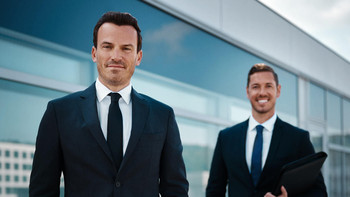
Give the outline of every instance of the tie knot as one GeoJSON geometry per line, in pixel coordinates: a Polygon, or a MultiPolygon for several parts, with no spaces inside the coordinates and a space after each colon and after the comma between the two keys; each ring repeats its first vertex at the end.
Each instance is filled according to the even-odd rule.
{"type": "Polygon", "coordinates": [[[262,133],[264,127],[261,125],[257,125],[256,127],[257,133],[262,133]]]}
{"type": "Polygon", "coordinates": [[[111,102],[118,102],[121,96],[119,93],[110,93],[107,95],[111,96],[111,102]]]}

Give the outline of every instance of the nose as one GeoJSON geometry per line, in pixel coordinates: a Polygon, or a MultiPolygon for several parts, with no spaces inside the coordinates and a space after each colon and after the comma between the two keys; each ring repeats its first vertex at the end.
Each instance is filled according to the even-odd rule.
{"type": "Polygon", "coordinates": [[[121,57],[121,53],[119,49],[116,49],[112,51],[112,55],[111,56],[112,60],[113,60],[117,61],[121,59],[122,55],[121,57]]]}
{"type": "Polygon", "coordinates": [[[264,96],[267,95],[267,91],[266,88],[262,87],[263,88],[260,88],[259,94],[260,96],[264,96]]]}

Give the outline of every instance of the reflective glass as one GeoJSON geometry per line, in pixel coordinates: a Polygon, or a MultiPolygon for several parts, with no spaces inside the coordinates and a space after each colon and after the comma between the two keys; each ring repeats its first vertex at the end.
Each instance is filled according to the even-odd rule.
{"type": "Polygon", "coordinates": [[[6,177],[5,180],[0,180],[0,187],[2,191],[6,191],[6,196],[28,196],[29,179],[26,178],[19,182],[21,176],[29,177],[32,166],[32,158],[26,157],[27,153],[33,154],[34,150],[34,145],[40,120],[45,110],[48,101],[54,98],[60,97],[65,95],[65,93],[50,90],[0,79],[0,96],[2,99],[0,103],[0,150],[5,153],[3,158],[0,160],[0,164],[4,163],[5,172],[0,170],[0,176],[6,177]],[[6,181],[5,185],[2,181],[6,181]]]}
{"type": "Polygon", "coordinates": [[[145,26],[144,35],[144,58],[142,64],[139,68],[185,83],[189,84],[211,91],[245,100],[246,96],[245,90],[248,71],[253,64],[264,61],[259,58],[248,53],[240,49],[201,30],[179,20],[167,14],[152,10],[153,16],[148,18],[153,24],[149,26],[145,26]]]}
{"type": "Polygon", "coordinates": [[[323,121],[325,118],[325,93],[324,89],[312,83],[309,83],[309,90],[308,99],[309,97],[308,104],[309,108],[308,113],[309,111],[309,117],[316,120],[323,121]]]}
{"type": "MultiPolygon", "coordinates": [[[[141,64],[137,69],[143,70],[201,88],[206,90],[246,101],[246,85],[248,72],[251,66],[256,63],[264,62],[276,67],[276,72],[280,75],[280,79],[283,89],[282,95],[278,102],[278,109],[285,120],[291,120],[294,124],[296,120],[297,100],[296,87],[296,76],[279,68],[265,60],[227,42],[160,10],[140,1],[120,1],[106,0],[103,4],[92,1],[88,3],[82,0],[78,0],[68,6],[63,2],[56,3],[44,2],[36,2],[17,4],[11,1],[4,6],[0,8],[0,16],[10,20],[1,20],[0,26],[18,31],[22,33],[36,37],[65,46],[90,54],[92,45],[92,29],[99,17],[106,11],[113,10],[130,12],[136,17],[142,30],[144,55],[141,64]],[[7,8],[16,7],[16,11],[26,17],[23,22],[18,21],[7,8]],[[65,14],[57,13],[51,10],[64,10],[65,14]],[[77,9],[90,14],[77,14],[77,9]]],[[[61,69],[56,72],[72,69],[71,73],[63,73],[73,80],[79,77],[86,77],[86,73],[76,76],[76,72],[86,71],[72,62],[60,62],[61,69]]],[[[48,68],[56,70],[58,68],[48,65],[48,68]]],[[[96,70],[93,70],[94,75],[96,78],[96,70]]],[[[33,56],[26,56],[27,59],[33,56]]]]}
{"type": "Polygon", "coordinates": [[[341,100],[339,96],[333,93],[329,92],[327,92],[327,133],[329,138],[329,142],[338,144],[342,144],[341,122],[341,100]]]}
{"type": "Polygon", "coordinates": [[[132,81],[132,83],[136,90],[145,94],[150,95],[154,98],[171,106],[174,107],[205,115],[215,116],[217,115],[217,111],[215,107],[217,106],[217,102],[216,98],[218,97],[216,94],[200,89],[190,85],[159,77],[140,70],[135,72],[132,81]]]}
{"type": "Polygon", "coordinates": [[[342,160],[342,153],[335,151],[331,151],[333,150],[329,151],[329,158],[327,159],[329,163],[329,172],[330,170],[329,177],[329,186],[327,189],[328,193],[330,197],[337,197],[342,196],[342,160]]]}
{"type": "MultiPolygon", "coordinates": [[[[348,147],[350,147],[350,100],[345,100],[344,98],[343,103],[343,120],[344,138],[344,145],[348,147]]],[[[350,163],[348,164],[349,168],[350,168],[350,163]]]]}
{"type": "Polygon", "coordinates": [[[281,84],[281,93],[279,98],[277,99],[276,104],[276,110],[280,118],[296,126],[297,126],[298,122],[297,121],[297,113],[298,93],[297,76],[280,68],[275,66],[274,68],[275,72],[278,74],[279,82],[280,86],[281,84]]]}
{"type": "MultiPolygon", "coordinates": [[[[229,100],[221,101],[227,103],[229,106],[230,120],[234,122],[234,123],[238,123],[247,120],[251,114],[251,107],[250,103],[248,99],[245,101],[233,98],[234,99],[229,100]]],[[[224,112],[227,107],[226,105],[220,108],[224,112]]]]}
{"type": "Polygon", "coordinates": [[[95,69],[92,65],[89,55],[85,58],[77,57],[73,55],[55,51],[43,47],[39,48],[31,43],[27,43],[23,41],[19,44],[18,42],[0,35],[0,54],[7,54],[2,56],[1,57],[1,67],[34,75],[48,78],[70,83],[82,85],[89,85],[92,80],[92,70],[95,69]]]}
{"type": "Polygon", "coordinates": [[[345,186],[344,189],[345,191],[343,196],[350,196],[350,186],[349,188],[350,184],[350,153],[346,153],[345,156],[345,160],[344,175],[344,179],[345,181],[343,185],[345,186]]]}
{"type": "Polygon", "coordinates": [[[311,121],[308,126],[308,128],[310,135],[311,141],[314,147],[316,152],[323,150],[323,138],[324,130],[325,130],[323,126],[318,124],[313,124],[311,121]]]}
{"type": "Polygon", "coordinates": [[[200,197],[205,196],[205,190],[207,183],[212,157],[214,150],[218,133],[222,128],[217,126],[197,121],[194,121],[183,118],[178,117],[177,120],[179,125],[180,133],[184,149],[183,150],[183,156],[186,164],[187,176],[190,186],[189,196],[194,197],[200,197]]]}
{"type": "MultiPolygon", "coordinates": [[[[2,99],[0,103],[0,129],[1,133],[0,137],[0,141],[9,141],[34,144],[37,131],[41,118],[46,108],[47,102],[52,99],[66,95],[65,93],[55,91],[23,84],[18,83],[0,79],[0,96],[2,99]]],[[[6,151],[4,155],[8,155],[6,151]]]]}

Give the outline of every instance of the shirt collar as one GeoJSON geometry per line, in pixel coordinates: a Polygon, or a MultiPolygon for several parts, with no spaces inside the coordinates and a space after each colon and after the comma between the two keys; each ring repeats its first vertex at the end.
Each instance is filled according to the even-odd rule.
{"type": "Polygon", "coordinates": [[[258,125],[262,125],[264,127],[265,131],[267,131],[272,132],[274,128],[274,125],[277,119],[277,116],[275,112],[274,115],[268,120],[261,124],[255,120],[253,116],[251,115],[249,119],[248,127],[248,131],[253,131],[256,127],[258,125]]]}
{"type": "MultiPolygon", "coordinates": [[[[96,93],[98,101],[100,102],[110,93],[114,91],[109,90],[106,86],[102,84],[98,78],[97,79],[95,85],[96,89],[96,93]]],[[[121,96],[124,101],[128,104],[130,103],[131,97],[132,84],[130,82],[129,85],[124,88],[118,92],[121,96]]]]}

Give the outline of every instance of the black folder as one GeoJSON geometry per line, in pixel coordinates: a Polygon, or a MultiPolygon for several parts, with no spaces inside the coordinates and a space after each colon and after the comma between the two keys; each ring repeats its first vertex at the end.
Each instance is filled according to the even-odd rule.
{"type": "Polygon", "coordinates": [[[327,157],[326,153],[322,151],[305,157],[287,164],[283,166],[278,179],[278,182],[276,182],[275,188],[272,193],[276,196],[281,195],[281,187],[282,185],[286,188],[288,195],[294,195],[305,191],[313,185],[318,177],[323,164],[327,157]]]}

